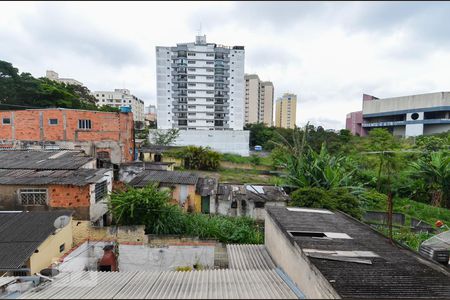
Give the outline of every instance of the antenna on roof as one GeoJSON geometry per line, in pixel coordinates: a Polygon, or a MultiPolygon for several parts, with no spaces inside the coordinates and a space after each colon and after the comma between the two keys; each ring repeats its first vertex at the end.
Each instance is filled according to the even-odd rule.
{"type": "Polygon", "coordinates": [[[199,36],[202,35],[202,25],[201,21],[199,25],[198,34],[199,36]]]}

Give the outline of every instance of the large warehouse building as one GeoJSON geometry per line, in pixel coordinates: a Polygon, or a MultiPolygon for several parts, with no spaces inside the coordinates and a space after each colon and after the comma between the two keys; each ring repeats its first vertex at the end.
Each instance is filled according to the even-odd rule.
{"type": "MultiPolygon", "coordinates": [[[[364,94],[363,97],[363,105],[361,126],[353,126],[348,128],[349,124],[353,124],[359,120],[347,120],[347,129],[352,130],[353,134],[366,135],[372,128],[386,128],[396,136],[407,137],[411,136],[426,135],[445,132],[450,130],[450,92],[438,92],[431,93],[398,97],[380,99],[376,97],[364,94]]],[[[358,115],[354,113],[348,114],[347,119],[358,115]]]]}

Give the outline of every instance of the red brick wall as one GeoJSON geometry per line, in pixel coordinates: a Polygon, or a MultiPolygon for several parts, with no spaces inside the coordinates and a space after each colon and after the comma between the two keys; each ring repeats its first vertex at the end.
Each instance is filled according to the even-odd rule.
{"type": "Polygon", "coordinates": [[[134,125],[132,113],[116,113],[92,111],[75,110],[57,109],[45,109],[41,110],[32,110],[8,111],[0,112],[0,140],[11,141],[64,141],[79,142],[114,141],[120,144],[122,148],[122,161],[133,161],[133,154],[129,151],[134,152],[134,125]],[[91,120],[92,129],[88,130],[78,129],[78,120],[87,119],[91,120]],[[2,125],[1,118],[10,117],[15,125],[2,125]],[[49,119],[58,119],[58,125],[49,125],[49,119]],[[40,116],[42,113],[42,130],[40,127],[40,116]],[[66,128],[64,131],[64,115],[66,120],[66,128]],[[14,118],[11,117],[13,112],[14,118]]]}
{"type": "Polygon", "coordinates": [[[90,194],[89,185],[84,186],[58,185],[52,185],[48,187],[49,201],[49,206],[54,207],[72,208],[79,207],[90,207],[90,194]]]}

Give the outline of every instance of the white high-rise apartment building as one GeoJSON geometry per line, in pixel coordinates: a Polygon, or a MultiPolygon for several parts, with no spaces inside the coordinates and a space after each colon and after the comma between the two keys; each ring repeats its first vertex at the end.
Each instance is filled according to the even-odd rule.
{"type": "Polygon", "coordinates": [[[144,110],[144,101],[131,94],[128,89],[116,89],[113,91],[95,91],[92,93],[97,100],[97,104],[101,106],[105,105],[119,108],[125,106],[131,107],[132,112],[134,121],[144,122],[145,117],[144,110]]]}
{"type": "Polygon", "coordinates": [[[70,78],[60,78],[58,73],[54,71],[50,70],[47,70],[46,73],[46,78],[50,79],[51,80],[63,83],[72,85],[76,85],[83,86],[83,82],[82,84],[80,81],[70,78]]]}
{"type": "Polygon", "coordinates": [[[206,42],[206,36],[197,36],[195,43],[181,43],[174,47],[156,47],[157,83],[157,109],[158,129],[165,129],[178,128],[182,130],[242,130],[244,125],[244,102],[245,94],[244,65],[245,51],[243,46],[236,46],[230,47],[206,42]]]}

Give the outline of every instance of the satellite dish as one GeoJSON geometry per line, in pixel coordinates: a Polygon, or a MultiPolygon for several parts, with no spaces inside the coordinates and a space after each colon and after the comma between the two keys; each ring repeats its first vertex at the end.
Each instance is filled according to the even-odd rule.
{"type": "Polygon", "coordinates": [[[65,215],[63,215],[59,217],[54,221],[54,227],[58,229],[64,228],[65,226],[69,224],[70,220],[70,217],[65,215]]]}

